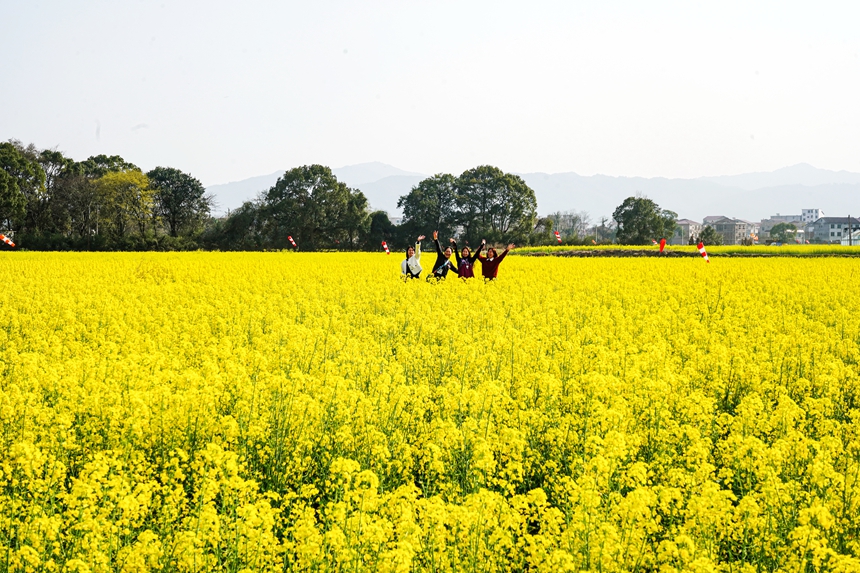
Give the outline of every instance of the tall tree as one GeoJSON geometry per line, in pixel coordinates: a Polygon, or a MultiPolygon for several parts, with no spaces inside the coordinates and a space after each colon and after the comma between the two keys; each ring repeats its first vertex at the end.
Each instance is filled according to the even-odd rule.
{"type": "Polygon", "coordinates": [[[29,206],[35,213],[31,218],[37,222],[38,233],[57,233],[69,235],[73,232],[74,223],[72,215],[73,211],[71,203],[73,189],[72,180],[79,177],[81,172],[79,164],[56,149],[43,150],[39,153],[38,160],[46,175],[44,199],[39,204],[29,206]]]}
{"type": "Polygon", "coordinates": [[[410,230],[410,234],[429,234],[434,230],[438,230],[441,237],[452,237],[457,227],[458,216],[456,199],[457,193],[457,181],[451,174],[437,174],[419,182],[407,195],[400,197],[397,204],[398,208],[403,209],[403,222],[410,230]]]}
{"type": "Polygon", "coordinates": [[[278,248],[289,248],[288,236],[292,236],[303,250],[313,250],[328,248],[340,248],[351,239],[366,231],[369,221],[367,216],[358,216],[358,212],[366,208],[366,199],[360,191],[348,188],[333,175],[330,168],[320,165],[310,165],[295,168],[285,172],[263,197],[261,206],[264,241],[267,245],[278,248]]]}
{"type": "Polygon", "coordinates": [[[457,204],[459,221],[465,230],[466,240],[476,242],[483,238],[497,242],[524,242],[534,228],[537,215],[537,202],[534,192],[519,176],[508,174],[493,166],[480,166],[462,173],[457,180],[457,204]]]}
{"type": "Polygon", "coordinates": [[[111,232],[115,237],[124,238],[134,226],[143,236],[154,205],[153,194],[146,176],[139,170],[110,171],[95,181],[96,186],[104,208],[101,213],[102,221],[107,224],[111,232]]]}
{"type": "Polygon", "coordinates": [[[674,232],[677,216],[674,212],[662,209],[653,201],[645,197],[629,197],[613,212],[613,219],[617,224],[616,235],[617,241],[622,244],[641,245],[651,244],[651,240],[658,240],[662,237],[670,237],[674,232]]]}
{"type": "Polygon", "coordinates": [[[146,174],[154,191],[156,211],[167,226],[170,236],[177,237],[180,233],[193,230],[201,224],[210,214],[212,203],[212,198],[205,195],[205,189],[199,180],[175,168],[157,167],[146,174]]]}
{"type": "Polygon", "coordinates": [[[362,236],[366,234],[369,229],[370,223],[370,218],[367,199],[361,192],[350,192],[343,218],[344,224],[344,230],[346,234],[346,244],[351,249],[357,249],[362,236]]]}
{"type": "Polygon", "coordinates": [[[35,201],[45,193],[45,172],[36,160],[35,149],[22,147],[18,141],[0,142],[0,168],[5,174],[0,183],[0,223],[10,227],[16,227],[22,230],[28,230],[27,206],[31,201],[35,201]],[[22,195],[24,199],[22,206],[21,199],[22,195]]]}

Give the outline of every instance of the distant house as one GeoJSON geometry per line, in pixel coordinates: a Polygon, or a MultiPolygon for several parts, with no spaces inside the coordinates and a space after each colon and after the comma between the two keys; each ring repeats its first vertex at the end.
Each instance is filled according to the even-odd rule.
{"type": "Polygon", "coordinates": [[[739,219],[739,220],[747,224],[746,231],[746,238],[752,239],[757,241],[760,233],[761,227],[761,223],[739,219]]]}
{"type": "Polygon", "coordinates": [[[860,229],[860,222],[857,218],[851,217],[849,222],[849,217],[821,217],[806,227],[806,232],[807,238],[810,242],[819,243],[837,243],[841,244],[843,237],[847,237],[849,223],[854,230],[860,229]]]}
{"type": "Polygon", "coordinates": [[[684,245],[689,244],[690,236],[697,237],[701,234],[703,226],[702,224],[692,220],[686,219],[680,219],[676,221],[676,226],[674,234],[670,241],[670,244],[675,245],[684,245]]]}
{"type": "Polygon", "coordinates": [[[713,223],[721,219],[727,218],[725,216],[721,215],[718,216],[708,216],[703,219],[703,226],[713,226],[713,223]]]}
{"type": "Polygon", "coordinates": [[[810,224],[821,218],[825,216],[824,212],[820,209],[802,209],[801,218],[801,222],[804,224],[810,224]]]}
{"type": "Polygon", "coordinates": [[[743,244],[744,239],[749,238],[749,222],[739,219],[735,219],[728,217],[722,217],[713,221],[708,225],[713,227],[716,232],[722,236],[724,245],[738,245],[743,244]]]}

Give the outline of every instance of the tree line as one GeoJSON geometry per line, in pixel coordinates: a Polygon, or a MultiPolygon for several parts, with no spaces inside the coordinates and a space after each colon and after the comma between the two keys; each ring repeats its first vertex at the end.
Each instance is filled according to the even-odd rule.
{"type": "Polygon", "coordinates": [[[593,224],[586,212],[568,211],[538,217],[535,192],[518,176],[487,165],[468,169],[458,176],[441,173],[424,179],[398,200],[397,207],[403,211],[402,223],[395,225],[385,211],[371,211],[364,193],[339,181],[328,166],[308,165],[287,170],[274,185],[223,218],[211,216],[215,204],[198,179],[173,167],[158,167],[146,172],[119,156],[98,155],[79,162],[56,150],[42,150],[11,140],[0,144],[0,231],[13,232],[18,246],[36,250],[161,250],[191,249],[256,250],[292,248],[291,238],[302,250],[379,250],[384,240],[392,249],[405,248],[418,235],[437,229],[443,237],[455,237],[467,246],[485,239],[492,244],[544,245],[557,243],[556,230],[565,244],[610,243],[649,244],[652,238],[672,235],[676,216],[643,197],[629,197],[612,216],[593,224]]]}
{"type": "Polygon", "coordinates": [[[199,180],[175,168],[157,167],[146,173],[120,156],[97,155],[78,162],[56,150],[41,150],[12,141],[0,143],[0,231],[13,232],[18,246],[39,250],[136,250],[197,248],[196,238],[203,233],[210,217],[212,202],[199,180]]]}

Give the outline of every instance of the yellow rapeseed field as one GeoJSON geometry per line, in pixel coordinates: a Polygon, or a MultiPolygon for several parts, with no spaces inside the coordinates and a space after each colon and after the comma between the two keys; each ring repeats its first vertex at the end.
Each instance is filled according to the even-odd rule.
{"type": "Polygon", "coordinates": [[[495,283],[450,279],[440,284],[399,280],[400,254],[44,254],[0,253],[0,571],[200,571],[859,571],[860,560],[860,264],[852,259],[711,260],[507,258],[495,283]]]}

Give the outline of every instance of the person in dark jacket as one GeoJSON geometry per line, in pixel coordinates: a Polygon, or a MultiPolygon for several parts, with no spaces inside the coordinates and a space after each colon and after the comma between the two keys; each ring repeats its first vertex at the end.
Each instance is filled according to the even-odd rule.
{"type": "Polygon", "coordinates": [[[494,280],[497,276],[498,268],[500,264],[509,251],[515,248],[515,244],[510,243],[500,256],[498,255],[495,249],[491,247],[487,250],[487,256],[485,257],[481,256],[479,251],[478,258],[481,262],[482,268],[482,274],[485,280],[494,280]]]}
{"type": "Polygon", "coordinates": [[[461,253],[457,251],[457,245],[454,239],[452,237],[450,241],[453,248],[457,264],[458,278],[474,278],[474,264],[478,257],[486,242],[484,240],[474,254],[472,254],[468,246],[464,246],[461,253]]]}
{"type": "Polygon", "coordinates": [[[457,270],[449,259],[452,255],[452,251],[451,247],[448,247],[443,251],[438,240],[438,231],[434,231],[433,236],[437,254],[437,258],[433,266],[432,275],[428,277],[428,281],[432,276],[439,280],[446,278],[448,272],[457,270]]]}

